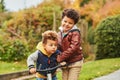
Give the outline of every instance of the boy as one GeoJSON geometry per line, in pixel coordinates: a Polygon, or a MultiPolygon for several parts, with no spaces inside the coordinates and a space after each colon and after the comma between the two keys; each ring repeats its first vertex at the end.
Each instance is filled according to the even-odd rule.
{"type": "MultiPolygon", "coordinates": [[[[56,32],[52,31],[45,31],[42,35],[42,42],[41,42],[37,45],[37,49],[39,50],[36,51],[28,57],[27,62],[27,64],[29,68],[29,72],[33,74],[34,73],[36,73],[36,76],[37,80],[48,80],[46,79],[47,77],[46,78],[47,74],[48,73],[36,72],[36,68],[37,70],[41,64],[41,69],[51,68],[57,66],[58,64],[56,60],[56,57],[59,52],[59,50],[57,50],[58,41],[58,37],[56,32]],[[36,67],[35,69],[34,62],[36,62],[36,67]]],[[[56,69],[52,71],[52,80],[57,80],[56,75],[56,69]]]]}
{"type": "Polygon", "coordinates": [[[76,25],[74,25],[78,22],[79,18],[79,14],[73,9],[65,9],[62,14],[62,20],[60,28],[60,32],[58,33],[59,35],[58,34],[59,38],[58,41],[59,47],[58,47],[61,52],[59,56],[58,54],[57,61],[60,62],[64,61],[68,64],[70,65],[66,66],[68,67],[62,68],[62,80],[78,80],[82,64],[83,64],[83,57],[81,45],[81,37],[80,32],[76,25]]]}

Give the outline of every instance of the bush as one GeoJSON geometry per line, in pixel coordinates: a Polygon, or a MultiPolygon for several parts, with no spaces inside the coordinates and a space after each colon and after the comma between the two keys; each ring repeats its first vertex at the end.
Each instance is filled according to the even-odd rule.
{"type": "Polygon", "coordinates": [[[41,35],[44,31],[49,30],[53,30],[51,29],[57,30],[60,24],[61,14],[61,10],[62,10],[61,6],[47,2],[48,3],[38,5],[38,7],[34,8],[35,7],[27,9],[26,9],[22,11],[16,12],[11,13],[11,16],[4,20],[0,27],[1,30],[0,31],[0,60],[7,61],[12,61],[25,59],[28,53],[30,53],[34,51],[36,46],[39,41],[41,41],[41,35]],[[53,22],[53,19],[55,19],[57,20],[53,22]],[[5,34],[5,38],[3,34],[3,33],[5,34]],[[54,25],[54,29],[53,27],[54,25]],[[3,31],[2,33],[1,31],[3,31]],[[2,35],[3,37],[1,37],[2,35]]]}
{"type": "Polygon", "coordinates": [[[88,37],[87,35],[87,41],[91,44],[95,44],[94,39],[94,30],[91,26],[88,31],[88,35],[87,33],[88,37]]]}
{"type": "Polygon", "coordinates": [[[28,48],[27,44],[23,41],[19,40],[21,39],[16,39],[12,41],[10,40],[6,41],[8,40],[4,41],[0,39],[0,46],[1,44],[0,49],[0,60],[5,61],[11,62],[12,61],[19,61],[27,58],[27,55],[29,51],[28,48]]]}
{"type": "Polygon", "coordinates": [[[96,32],[95,30],[96,35],[95,33],[95,39],[97,48],[96,53],[96,59],[111,58],[120,57],[120,15],[116,15],[118,16],[109,17],[102,21],[101,22],[97,27],[96,32]]]}

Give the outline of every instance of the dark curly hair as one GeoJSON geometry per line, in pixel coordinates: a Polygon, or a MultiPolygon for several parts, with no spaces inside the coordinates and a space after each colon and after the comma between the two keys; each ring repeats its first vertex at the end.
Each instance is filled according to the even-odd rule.
{"type": "Polygon", "coordinates": [[[62,19],[66,16],[72,19],[73,19],[75,24],[79,21],[79,17],[80,17],[78,12],[76,10],[72,9],[65,9],[62,13],[62,19]]]}

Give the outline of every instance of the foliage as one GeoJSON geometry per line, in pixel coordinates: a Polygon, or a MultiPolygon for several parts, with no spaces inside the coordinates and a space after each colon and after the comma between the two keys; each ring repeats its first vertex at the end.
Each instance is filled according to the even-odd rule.
{"type": "Polygon", "coordinates": [[[81,1],[80,6],[84,6],[84,5],[89,3],[90,0],[82,0],[82,3],[81,1]]]}
{"type": "Polygon", "coordinates": [[[0,49],[0,60],[5,61],[11,62],[12,61],[19,61],[23,59],[27,58],[27,53],[28,55],[29,50],[28,46],[25,41],[22,40],[22,41],[19,39],[11,39],[13,40],[6,38],[6,39],[2,37],[4,37],[3,35],[0,39],[0,46],[1,44],[0,49]]]}
{"type": "Polygon", "coordinates": [[[68,1],[71,1],[71,4],[67,4],[66,8],[73,8],[77,10],[79,10],[80,6],[79,3],[83,2],[81,1],[83,0],[73,0],[75,1],[70,0],[68,1]]]}
{"type": "Polygon", "coordinates": [[[115,15],[120,14],[120,10],[119,12],[120,8],[120,4],[119,6],[120,2],[119,0],[92,0],[90,1],[89,2],[89,3],[84,5],[84,6],[80,8],[80,12],[82,17],[86,19],[90,24],[92,23],[92,25],[89,25],[94,27],[98,26],[97,25],[101,20],[106,18],[106,17],[115,15]]]}
{"type": "Polygon", "coordinates": [[[87,41],[91,44],[95,44],[94,39],[94,33],[95,35],[94,28],[92,27],[90,27],[88,31],[87,37],[87,41]]]}
{"type": "Polygon", "coordinates": [[[120,15],[116,15],[118,16],[109,17],[106,19],[102,21],[101,22],[98,26],[95,33],[96,33],[95,37],[97,49],[96,54],[96,56],[97,54],[96,59],[111,58],[120,57],[120,45],[119,47],[120,43],[120,34],[119,36],[120,32],[120,15]]]}
{"type": "Polygon", "coordinates": [[[56,30],[57,30],[60,25],[61,13],[61,11],[62,7],[50,1],[51,2],[47,1],[49,2],[43,3],[41,4],[36,7],[32,7],[28,9],[22,10],[18,12],[15,12],[11,13],[10,17],[6,18],[5,21],[2,22],[1,29],[4,32],[0,34],[0,45],[3,45],[1,46],[0,47],[0,53],[1,60],[8,61],[20,60],[25,59],[28,53],[32,52],[37,48],[35,48],[37,44],[41,39],[41,35],[44,31],[48,30],[52,30],[54,26],[56,30]],[[54,17],[56,21],[53,22],[53,21],[54,17]],[[56,25],[53,25],[53,23],[56,24],[56,25]],[[2,34],[4,33],[5,35],[2,34]]]}
{"type": "MultiPolygon", "coordinates": [[[[92,44],[96,45],[94,43],[94,36],[95,32],[94,31],[97,27],[97,26],[101,20],[105,19],[106,17],[115,15],[120,14],[120,4],[119,6],[120,2],[119,0],[89,0],[89,2],[84,4],[83,6],[80,6],[79,11],[80,9],[81,18],[86,20],[88,23],[89,28],[88,33],[87,38],[90,43],[90,45],[94,45],[92,44]],[[92,31],[90,28],[90,27],[92,27],[92,31]]],[[[94,47],[92,46],[90,49],[91,49],[94,47]]],[[[84,1],[86,0],[82,0],[84,1]]]]}
{"type": "Polygon", "coordinates": [[[12,18],[11,13],[3,12],[1,13],[0,14],[0,28],[2,28],[4,24],[5,21],[11,19],[12,18]]]}
{"type": "Polygon", "coordinates": [[[5,11],[4,0],[0,0],[0,12],[4,12],[5,11]]]}

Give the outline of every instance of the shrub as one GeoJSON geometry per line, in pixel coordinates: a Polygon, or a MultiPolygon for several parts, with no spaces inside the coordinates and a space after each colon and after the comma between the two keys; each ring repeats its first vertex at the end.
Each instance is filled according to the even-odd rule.
{"type": "Polygon", "coordinates": [[[95,35],[95,39],[97,48],[96,53],[96,59],[111,58],[120,57],[120,15],[115,16],[109,17],[104,20],[100,21],[102,22],[97,26],[95,33],[96,33],[95,35]]]}
{"type": "Polygon", "coordinates": [[[16,39],[12,41],[10,40],[6,41],[8,40],[4,41],[0,39],[0,46],[1,44],[0,49],[0,60],[5,61],[11,62],[12,61],[19,61],[24,59],[27,58],[27,55],[29,51],[27,44],[23,41],[19,39],[16,39]]]}
{"type": "Polygon", "coordinates": [[[49,3],[41,4],[38,7],[34,8],[27,9],[22,11],[16,12],[11,13],[11,16],[4,20],[2,24],[0,26],[1,29],[0,33],[0,60],[6,61],[10,61],[21,60],[26,58],[27,54],[32,52],[37,48],[35,48],[38,42],[41,41],[41,35],[44,31],[49,30],[53,30],[51,29],[58,30],[60,22],[61,6],[54,4],[50,5],[52,4],[48,2],[49,3]],[[53,18],[57,20],[53,22],[53,18]],[[3,33],[4,32],[5,36],[3,33]],[[53,27],[54,25],[54,29],[53,27]],[[1,31],[3,31],[2,33],[1,31]]]}
{"type": "Polygon", "coordinates": [[[88,37],[87,35],[87,40],[90,44],[94,44],[95,43],[94,40],[94,30],[91,26],[88,31],[88,35],[87,33],[88,37]]]}

